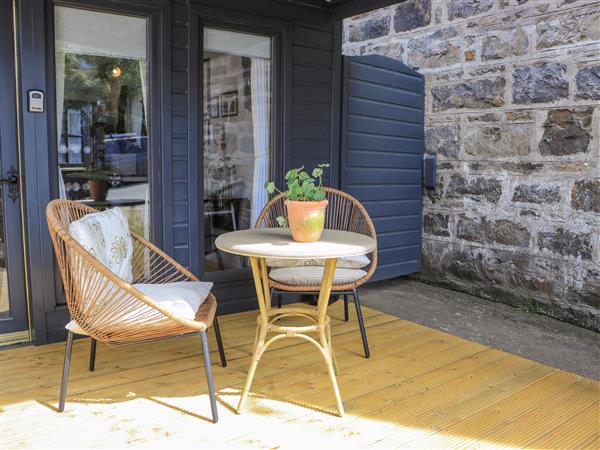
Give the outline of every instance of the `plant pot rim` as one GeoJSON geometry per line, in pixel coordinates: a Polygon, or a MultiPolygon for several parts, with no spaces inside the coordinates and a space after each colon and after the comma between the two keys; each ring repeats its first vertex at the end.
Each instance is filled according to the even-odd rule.
{"type": "Polygon", "coordinates": [[[327,198],[321,201],[304,201],[292,200],[286,199],[285,202],[286,204],[291,203],[293,203],[295,207],[306,208],[310,208],[327,206],[328,202],[327,198]]]}

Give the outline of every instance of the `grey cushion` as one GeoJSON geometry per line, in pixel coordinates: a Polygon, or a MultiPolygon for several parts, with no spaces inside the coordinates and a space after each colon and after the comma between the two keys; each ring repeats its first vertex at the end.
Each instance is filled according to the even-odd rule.
{"type": "MultiPolygon", "coordinates": [[[[306,266],[325,266],[325,259],[295,259],[273,258],[266,258],[266,263],[268,267],[279,268],[283,267],[306,266]]],[[[343,257],[338,259],[336,267],[341,268],[349,268],[356,269],[363,268],[369,265],[371,262],[367,255],[359,255],[357,256],[343,257]]]]}
{"type": "MultiPolygon", "coordinates": [[[[299,266],[295,267],[275,268],[270,271],[269,276],[272,280],[288,285],[299,286],[311,286],[320,285],[323,277],[324,267],[320,266],[299,266]]],[[[334,285],[338,285],[352,283],[362,278],[367,274],[364,270],[360,269],[336,268],[334,276],[334,285]]]]}

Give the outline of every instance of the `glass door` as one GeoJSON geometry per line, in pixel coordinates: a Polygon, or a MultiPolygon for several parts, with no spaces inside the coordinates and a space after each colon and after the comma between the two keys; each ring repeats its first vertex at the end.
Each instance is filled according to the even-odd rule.
{"type": "Polygon", "coordinates": [[[29,332],[23,249],[23,230],[21,222],[20,171],[18,149],[16,95],[12,10],[8,8],[0,17],[0,343],[5,344],[29,340],[29,332]]]}
{"type": "Polygon", "coordinates": [[[244,267],[247,263],[245,259],[221,252],[214,245],[216,237],[225,232],[253,227],[260,212],[268,200],[264,185],[269,177],[272,151],[272,59],[273,37],[217,28],[204,28],[203,87],[204,231],[204,272],[213,272],[244,267]]]}
{"type": "Polygon", "coordinates": [[[97,209],[104,209],[116,206],[122,207],[133,231],[148,238],[150,228],[149,125],[147,35],[148,22],[147,18],[62,6],[54,6],[54,42],[57,152],[60,197],[83,202],[97,209]]]}

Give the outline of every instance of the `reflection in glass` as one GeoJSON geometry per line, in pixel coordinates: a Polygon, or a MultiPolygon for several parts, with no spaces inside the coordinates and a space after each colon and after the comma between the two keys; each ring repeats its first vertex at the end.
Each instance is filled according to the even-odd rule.
{"type": "Polygon", "coordinates": [[[203,92],[204,96],[203,124],[204,182],[204,222],[205,244],[204,271],[211,271],[241,267],[246,264],[245,259],[220,252],[214,245],[217,236],[225,232],[253,227],[256,220],[267,199],[264,183],[268,179],[271,148],[271,37],[206,28],[204,32],[203,92]]]}
{"type": "Polygon", "coordinates": [[[146,19],[57,6],[55,10],[55,50],[58,156],[61,197],[85,202],[96,208],[103,209],[113,206],[122,206],[129,219],[133,230],[147,237],[149,233],[148,129],[148,113],[146,35],[146,19]]]}

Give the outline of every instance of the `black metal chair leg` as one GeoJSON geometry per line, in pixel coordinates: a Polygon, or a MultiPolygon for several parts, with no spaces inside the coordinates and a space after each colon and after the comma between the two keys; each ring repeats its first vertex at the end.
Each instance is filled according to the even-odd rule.
{"type": "Polygon", "coordinates": [[[344,319],[347,323],[349,321],[348,302],[348,295],[346,294],[344,294],[344,319]]]}
{"type": "Polygon", "coordinates": [[[60,389],[60,393],[58,411],[63,412],[64,410],[68,381],[69,372],[73,341],[73,333],[69,330],[68,334],[65,352],[63,370],[60,389]]]}
{"type": "Polygon", "coordinates": [[[208,344],[208,336],[206,331],[200,332],[202,342],[204,361],[205,368],[210,400],[213,423],[218,423],[218,418],[217,406],[212,373],[212,369],[210,359],[210,354],[208,344]]]}
{"type": "Polygon", "coordinates": [[[313,306],[317,306],[318,304],[318,296],[314,294],[312,294],[311,297],[311,305],[313,306]]]}
{"type": "Polygon", "coordinates": [[[360,331],[364,349],[365,357],[370,359],[370,353],[368,345],[367,337],[363,319],[359,296],[357,290],[354,288],[353,293],[354,301],[359,324],[360,331]]]}
{"type": "Polygon", "coordinates": [[[227,367],[227,362],[226,357],[223,346],[221,334],[216,314],[214,319],[213,324],[215,331],[218,348],[219,353],[222,367],[227,367]]]}
{"type": "Polygon", "coordinates": [[[89,367],[89,371],[94,371],[95,369],[95,363],[96,351],[97,341],[93,338],[91,338],[90,354],[89,367]]]}

